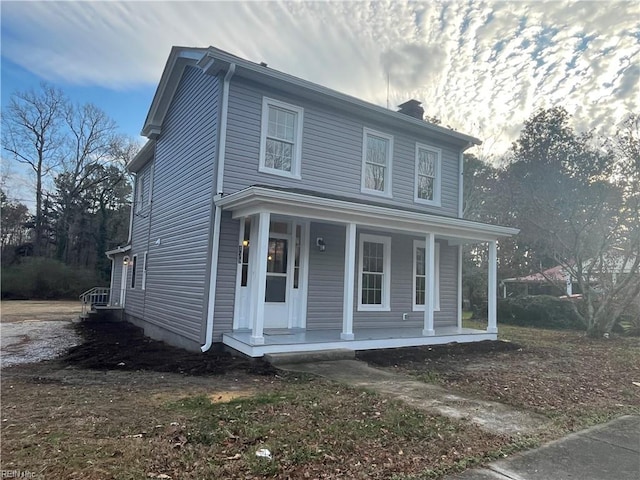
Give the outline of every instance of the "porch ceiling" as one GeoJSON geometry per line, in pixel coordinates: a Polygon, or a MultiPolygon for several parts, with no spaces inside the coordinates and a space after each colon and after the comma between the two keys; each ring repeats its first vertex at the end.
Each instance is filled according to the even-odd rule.
{"type": "Polygon", "coordinates": [[[233,218],[240,218],[264,212],[275,214],[287,215],[344,224],[353,223],[363,226],[407,232],[432,232],[439,236],[476,241],[492,241],[517,234],[519,230],[514,228],[487,224],[456,218],[440,216],[417,211],[359,202],[320,194],[315,192],[304,192],[258,186],[252,186],[232,194],[216,197],[216,205],[232,213],[233,218]]]}

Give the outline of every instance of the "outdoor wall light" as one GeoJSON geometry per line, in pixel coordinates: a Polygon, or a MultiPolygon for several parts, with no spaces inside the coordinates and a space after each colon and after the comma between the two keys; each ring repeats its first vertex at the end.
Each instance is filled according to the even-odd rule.
{"type": "Polygon", "coordinates": [[[126,266],[129,264],[129,257],[127,256],[126,255],[123,259],[123,265],[126,266]]]}
{"type": "Polygon", "coordinates": [[[323,237],[317,237],[316,241],[316,245],[318,248],[320,252],[324,252],[326,249],[326,245],[323,237]]]}
{"type": "Polygon", "coordinates": [[[249,246],[249,241],[247,240],[243,240],[242,245],[245,247],[249,246]]]}

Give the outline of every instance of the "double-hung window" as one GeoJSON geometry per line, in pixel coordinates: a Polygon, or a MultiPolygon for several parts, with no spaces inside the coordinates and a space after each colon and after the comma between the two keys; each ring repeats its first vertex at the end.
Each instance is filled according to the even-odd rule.
{"type": "Polygon", "coordinates": [[[369,310],[390,311],[390,286],[391,264],[390,260],[391,250],[391,238],[365,234],[361,234],[359,245],[359,278],[358,311],[369,310]]]}
{"type": "MultiPolygon", "coordinates": [[[[425,305],[427,279],[425,265],[426,250],[424,241],[413,240],[413,247],[413,311],[424,311],[425,305]]],[[[435,249],[434,268],[435,272],[434,285],[434,310],[440,310],[439,279],[439,261],[440,247],[439,243],[435,243],[435,249]]]]}
{"type": "Polygon", "coordinates": [[[303,108],[265,97],[263,101],[260,160],[259,170],[262,172],[296,178],[300,179],[300,174],[303,115],[303,108]]]}
{"type": "Polygon", "coordinates": [[[391,196],[391,173],[393,146],[393,136],[379,132],[364,127],[363,134],[363,144],[362,177],[361,190],[365,193],[387,196],[391,196]]]}
{"type": "Polygon", "coordinates": [[[142,211],[145,207],[148,199],[146,189],[147,177],[148,177],[147,173],[138,173],[136,181],[136,212],[142,211]]]}
{"type": "Polygon", "coordinates": [[[134,289],[136,285],[137,265],[137,254],[136,254],[132,256],[131,265],[131,274],[130,289],[134,289]]]}
{"type": "Polygon", "coordinates": [[[419,203],[429,204],[439,206],[440,204],[440,180],[441,158],[441,150],[427,145],[416,144],[415,185],[415,201],[419,203]]]}

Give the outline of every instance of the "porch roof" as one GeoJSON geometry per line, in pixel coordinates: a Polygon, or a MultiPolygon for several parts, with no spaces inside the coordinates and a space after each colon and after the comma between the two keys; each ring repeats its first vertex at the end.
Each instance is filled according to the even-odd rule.
{"type": "Polygon", "coordinates": [[[491,241],[517,234],[519,230],[515,228],[494,225],[426,213],[416,210],[387,206],[356,199],[352,199],[297,189],[285,189],[258,185],[254,185],[229,195],[217,196],[215,200],[216,205],[232,212],[233,218],[240,218],[263,212],[300,217],[336,223],[353,223],[362,226],[409,232],[432,232],[442,237],[480,241],[491,241]]]}

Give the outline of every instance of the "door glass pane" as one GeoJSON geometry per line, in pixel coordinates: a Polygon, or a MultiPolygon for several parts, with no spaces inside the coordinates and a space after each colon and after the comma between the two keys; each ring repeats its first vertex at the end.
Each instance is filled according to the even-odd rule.
{"type": "Polygon", "coordinates": [[[284,276],[267,275],[266,280],[265,298],[265,302],[278,302],[282,303],[286,301],[286,284],[287,278],[284,276]]]}
{"type": "Polygon", "coordinates": [[[287,274],[287,239],[278,239],[270,238],[269,243],[267,262],[267,273],[274,273],[287,274]]]}

